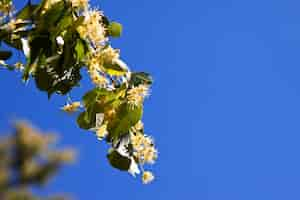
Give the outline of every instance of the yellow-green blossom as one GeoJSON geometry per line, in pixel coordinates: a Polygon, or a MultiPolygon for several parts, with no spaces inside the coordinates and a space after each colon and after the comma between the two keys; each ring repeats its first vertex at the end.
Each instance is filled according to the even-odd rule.
{"type": "Polygon", "coordinates": [[[96,130],[96,134],[99,140],[101,140],[106,137],[108,133],[107,128],[107,124],[106,123],[102,125],[96,130]]]}
{"type": "Polygon", "coordinates": [[[88,0],[70,0],[73,7],[83,9],[88,7],[88,0]]]}
{"type": "Polygon", "coordinates": [[[148,171],[144,171],[142,176],[142,180],[143,184],[147,184],[153,181],[154,180],[154,176],[152,172],[148,171]]]}
{"type": "Polygon", "coordinates": [[[81,37],[89,39],[94,45],[100,45],[107,40],[105,33],[106,30],[105,29],[103,25],[102,20],[103,15],[101,11],[95,10],[87,10],[89,11],[85,11],[83,15],[84,15],[85,18],[83,24],[78,27],[77,30],[81,37]]]}
{"type": "Polygon", "coordinates": [[[131,88],[127,93],[127,98],[130,105],[135,106],[139,106],[143,103],[145,96],[146,98],[149,94],[149,87],[150,86],[141,84],[142,85],[140,85],[136,87],[131,88]]]}
{"type": "Polygon", "coordinates": [[[74,102],[70,104],[66,104],[62,109],[64,111],[68,113],[73,113],[77,111],[81,105],[80,102],[74,102]]]}

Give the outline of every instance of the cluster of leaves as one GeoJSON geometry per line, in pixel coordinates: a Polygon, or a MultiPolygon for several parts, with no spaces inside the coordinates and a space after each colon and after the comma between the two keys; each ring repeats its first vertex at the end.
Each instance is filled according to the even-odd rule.
{"type": "Polygon", "coordinates": [[[12,10],[8,12],[4,8],[13,8],[11,0],[0,0],[0,11],[1,15],[0,34],[0,42],[23,52],[26,59],[26,63],[7,64],[7,60],[12,56],[12,52],[4,50],[0,52],[1,65],[12,70],[20,69],[23,73],[23,80],[34,79],[38,89],[47,93],[49,98],[54,94],[66,95],[80,83],[82,69],[86,69],[96,87],[84,95],[82,101],[82,107],[80,102],[69,102],[63,109],[68,112],[73,112],[80,108],[84,109],[79,115],[77,121],[79,127],[86,130],[94,131],[99,139],[104,139],[112,146],[107,156],[112,166],[118,169],[128,171],[134,175],[139,172],[138,165],[142,171],[147,159],[152,164],[158,155],[152,140],[144,133],[144,127],[136,128],[141,122],[143,111],[143,102],[152,83],[152,79],[149,74],[142,72],[131,72],[128,67],[119,57],[120,51],[111,47],[109,42],[111,37],[120,37],[122,33],[122,25],[110,20],[99,10],[91,9],[88,0],[42,0],[37,4],[32,4],[30,0],[25,7],[18,12],[12,10]],[[135,147],[131,138],[140,138],[135,147]]]}
{"type": "Polygon", "coordinates": [[[56,196],[44,198],[39,197],[32,193],[31,188],[33,186],[44,186],[48,182],[49,178],[56,174],[59,169],[65,164],[70,163],[74,158],[74,151],[70,149],[60,150],[54,150],[50,148],[55,142],[55,138],[53,134],[44,134],[32,128],[28,123],[22,122],[17,122],[15,126],[15,133],[2,138],[0,141],[0,199],[11,200],[43,200],[41,199],[50,200],[65,200],[64,196],[56,196]]]}

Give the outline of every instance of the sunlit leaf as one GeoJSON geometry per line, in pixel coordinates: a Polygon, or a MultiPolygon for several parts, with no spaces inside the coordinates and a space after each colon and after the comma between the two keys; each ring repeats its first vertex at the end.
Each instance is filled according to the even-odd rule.
{"type": "Polygon", "coordinates": [[[121,136],[127,133],[131,127],[135,125],[141,119],[143,112],[142,106],[131,106],[126,103],[124,103],[118,108],[117,113],[115,119],[108,124],[108,129],[109,135],[108,140],[115,140],[119,138],[121,136]]]}

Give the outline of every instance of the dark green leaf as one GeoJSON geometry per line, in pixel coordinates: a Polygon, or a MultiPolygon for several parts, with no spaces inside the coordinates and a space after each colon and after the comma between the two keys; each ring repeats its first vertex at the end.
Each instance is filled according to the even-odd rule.
{"type": "Polygon", "coordinates": [[[43,29],[48,29],[53,27],[57,25],[58,20],[65,14],[66,9],[64,1],[60,1],[52,5],[51,6],[43,16],[43,23],[39,23],[41,24],[43,29]]]}
{"type": "Polygon", "coordinates": [[[51,88],[53,81],[53,80],[49,74],[47,73],[46,69],[42,68],[37,68],[37,71],[35,73],[35,79],[36,85],[38,88],[39,89],[43,91],[47,91],[51,88]]]}
{"type": "Polygon", "coordinates": [[[12,55],[12,52],[8,51],[0,51],[0,60],[5,60],[9,59],[12,55]]]}
{"type": "Polygon", "coordinates": [[[130,167],[131,163],[131,160],[127,157],[125,157],[119,154],[117,151],[114,150],[108,154],[107,157],[110,163],[113,167],[122,171],[128,171],[130,167]]]}
{"type": "Polygon", "coordinates": [[[149,85],[153,83],[153,80],[151,76],[150,75],[150,74],[143,72],[138,72],[136,73],[132,73],[131,76],[130,84],[134,86],[137,86],[141,84],[145,84],[149,85]]]}

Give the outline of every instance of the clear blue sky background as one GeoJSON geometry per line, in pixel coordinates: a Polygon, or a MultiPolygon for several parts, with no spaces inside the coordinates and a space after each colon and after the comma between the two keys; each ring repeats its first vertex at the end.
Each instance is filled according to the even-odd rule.
{"type": "MultiPolygon", "coordinates": [[[[160,152],[157,164],[151,168],[158,177],[153,184],[145,186],[137,179],[111,168],[105,158],[107,146],[97,140],[92,134],[78,129],[75,124],[75,117],[69,117],[58,110],[66,98],[55,96],[49,102],[46,95],[36,90],[33,81],[26,86],[21,83],[19,74],[1,71],[1,97],[0,126],[1,130],[9,130],[8,119],[26,118],[46,130],[55,130],[62,133],[62,144],[77,147],[80,152],[79,160],[74,166],[66,167],[43,193],[62,191],[72,193],[79,199],[102,199],[159,200],[206,199],[215,200],[224,199],[233,200],[300,199],[300,163],[299,159],[300,141],[300,2],[296,0],[275,1],[271,0],[254,0],[250,1],[234,0],[213,0],[209,1],[193,0],[180,1],[176,0],[129,1],[104,0],[91,2],[104,10],[106,14],[124,25],[124,34],[122,38],[113,42],[114,46],[122,49],[123,59],[136,71],[144,70],[153,74],[155,81],[151,97],[146,103],[144,120],[147,132],[155,137],[160,152]]],[[[72,95],[74,99],[79,98],[83,91],[90,87],[86,78],[81,88],[77,89],[72,95]]],[[[18,7],[26,2],[17,0],[18,7]]]]}

